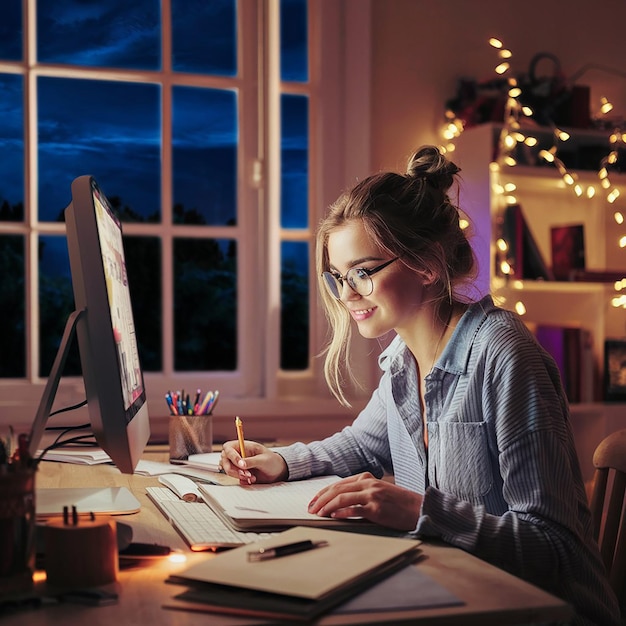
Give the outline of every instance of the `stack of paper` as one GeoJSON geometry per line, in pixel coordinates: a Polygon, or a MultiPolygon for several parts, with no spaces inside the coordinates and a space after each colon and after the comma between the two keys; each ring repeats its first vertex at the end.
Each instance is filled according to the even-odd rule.
{"type": "MultiPolygon", "coordinates": [[[[45,453],[42,460],[51,461],[64,462],[73,464],[90,465],[104,464],[112,462],[110,456],[101,449],[95,447],[91,448],[81,447],[79,448],[62,448],[50,450],[45,453]]],[[[37,450],[35,457],[38,459],[44,450],[37,450]]]]}
{"type": "Polygon", "coordinates": [[[168,582],[190,585],[190,589],[165,604],[165,608],[226,613],[295,620],[308,620],[313,619],[418,559],[420,542],[414,539],[375,536],[312,527],[294,527],[274,537],[240,547],[207,559],[170,578],[168,582]],[[328,542],[326,546],[263,561],[250,561],[248,553],[305,540],[328,542]]]}

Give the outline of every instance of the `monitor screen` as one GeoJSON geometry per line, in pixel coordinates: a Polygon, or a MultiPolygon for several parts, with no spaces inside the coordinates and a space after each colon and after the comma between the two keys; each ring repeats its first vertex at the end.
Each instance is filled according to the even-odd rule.
{"type": "Polygon", "coordinates": [[[72,201],[65,211],[68,249],[76,310],[70,317],[31,433],[30,452],[38,447],[50,410],[74,329],[77,335],[90,421],[97,442],[122,472],[132,473],[149,439],[150,429],[143,375],[140,364],[126,268],[121,225],[106,197],[92,176],[80,176],[71,185],[72,201]]]}

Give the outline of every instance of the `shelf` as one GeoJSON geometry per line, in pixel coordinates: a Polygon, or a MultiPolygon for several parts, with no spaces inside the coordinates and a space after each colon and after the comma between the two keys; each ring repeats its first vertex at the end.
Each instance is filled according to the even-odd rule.
{"type": "MultiPolygon", "coordinates": [[[[568,170],[585,187],[593,185],[597,193],[592,197],[578,197],[571,186],[566,185],[556,167],[537,158],[538,148],[524,150],[527,164],[493,169],[492,164],[502,125],[489,124],[468,129],[458,138],[454,161],[461,169],[462,180],[458,202],[468,216],[474,232],[472,243],[479,264],[478,289],[484,293],[491,293],[498,305],[521,313],[530,328],[535,329],[541,326],[581,327],[584,347],[578,361],[585,364],[583,400],[591,401],[603,397],[600,382],[604,364],[604,339],[626,336],[626,311],[612,306],[615,290],[615,282],[590,282],[517,279],[500,273],[501,263],[506,260],[512,266],[515,259],[521,264],[520,256],[515,254],[515,246],[522,250],[530,262],[524,269],[539,274],[552,265],[552,230],[557,227],[582,225],[584,238],[584,269],[599,272],[626,270],[626,249],[618,245],[619,239],[626,235],[626,226],[617,223],[613,215],[624,202],[609,203],[595,170],[573,169],[561,156],[561,149],[567,144],[571,161],[577,152],[587,156],[605,151],[597,160],[597,168],[602,158],[609,153],[609,131],[571,130],[569,142],[559,142],[557,156],[563,160],[568,170]],[[498,250],[497,241],[503,234],[513,238],[509,243],[516,243],[504,254],[498,250]],[[505,208],[513,203],[520,206],[519,214],[504,215],[505,208]],[[508,197],[500,192],[505,183],[515,183],[508,197]],[[524,242],[514,235],[520,227],[527,229],[524,242]]],[[[554,145],[552,129],[527,127],[522,133],[540,138],[541,148],[554,145]]],[[[611,172],[610,182],[620,190],[621,198],[626,198],[626,174],[611,172]]]]}

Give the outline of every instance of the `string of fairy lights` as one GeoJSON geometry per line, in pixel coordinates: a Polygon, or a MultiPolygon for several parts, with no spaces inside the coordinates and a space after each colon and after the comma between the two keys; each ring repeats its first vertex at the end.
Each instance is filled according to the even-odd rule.
{"type": "MultiPolygon", "coordinates": [[[[506,172],[518,165],[518,155],[538,146],[540,140],[533,133],[533,124],[524,124],[524,118],[532,119],[535,114],[531,107],[523,103],[523,85],[510,73],[513,54],[500,39],[490,38],[489,45],[497,50],[498,61],[494,70],[496,75],[506,78],[507,93],[504,108],[503,124],[498,143],[497,157],[489,166],[495,175],[494,193],[502,196],[504,204],[517,204],[516,185],[507,179],[506,172]]],[[[611,130],[608,137],[608,152],[600,161],[597,173],[598,180],[596,184],[583,184],[577,173],[568,169],[559,155],[562,144],[570,140],[570,133],[551,123],[552,147],[538,149],[537,157],[555,168],[567,189],[571,189],[576,197],[591,199],[602,190],[609,205],[614,206],[613,219],[620,226],[624,226],[625,232],[618,237],[617,245],[621,248],[626,248],[626,228],[624,212],[616,206],[621,192],[612,179],[612,173],[619,169],[620,149],[626,148],[626,132],[618,125],[611,130]]],[[[464,122],[449,108],[445,113],[446,122],[441,134],[446,144],[441,148],[449,153],[455,149],[455,142],[464,130],[464,122]]],[[[616,281],[614,287],[616,293],[610,303],[615,307],[626,308],[626,275],[622,280],[616,281]]],[[[510,274],[512,269],[506,260],[507,242],[499,238],[496,244],[503,257],[499,270],[504,275],[510,274]]],[[[613,110],[613,105],[603,96],[594,118],[599,121],[613,110]]],[[[545,134],[545,125],[541,128],[545,134]]]]}

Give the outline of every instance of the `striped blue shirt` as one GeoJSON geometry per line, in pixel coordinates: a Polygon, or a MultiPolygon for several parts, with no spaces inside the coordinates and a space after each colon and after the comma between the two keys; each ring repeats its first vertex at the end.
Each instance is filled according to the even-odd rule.
{"type": "Polygon", "coordinates": [[[578,613],[574,624],[618,624],[619,611],[591,533],[591,519],[569,422],[569,409],[555,362],[539,345],[517,315],[494,306],[490,296],[469,306],[426,381],[425,403],[427,419],[428,451],[424,445],[418,374],[415,360],[402,340],[397,336],[378,359],[383,375],[368,404],[351,425],[323,441],[294,444],[280,450],[288,465],[290,480],[325,474],[345,476],[368,471],[381,478],[385,472],[394,474],[396,484],[424,495],[416,532],[419,536],[443,539],[568,601],[578,613]]]}

